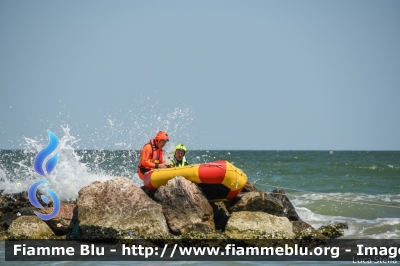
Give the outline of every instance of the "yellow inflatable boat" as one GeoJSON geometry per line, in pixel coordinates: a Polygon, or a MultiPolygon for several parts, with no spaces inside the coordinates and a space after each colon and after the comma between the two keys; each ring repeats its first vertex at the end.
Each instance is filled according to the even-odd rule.
{"type": "Polygon", "coordinates": [[[243,171],[237,168],[227,161],[223,160],[213,162],[179,167],[160,169],[156,169],[146,173],[143,180],[146,188],[152,191],[154,191],[161,186],[165,185],[171,179],[177,176],[181,176],[199,185],[209,201],[228,201],[234,199],[240,192],[247,182],[247,176],[243,171]]]}

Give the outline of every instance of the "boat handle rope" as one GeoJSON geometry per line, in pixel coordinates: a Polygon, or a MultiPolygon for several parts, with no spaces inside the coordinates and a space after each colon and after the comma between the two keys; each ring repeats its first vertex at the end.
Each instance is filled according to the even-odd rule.
{"type": "Polygon", "coordinates": [[[239,183],[238,174],[237,168],[233,169],[227,169],[226,164],[224,168],[223,165],[224,164],[211,163],[207,163],[208,167],[215,166],[222,169],[226,171],[235,171],[236,175],[236,182],[233,186],[233,187],[238,188],[239,183]]]}

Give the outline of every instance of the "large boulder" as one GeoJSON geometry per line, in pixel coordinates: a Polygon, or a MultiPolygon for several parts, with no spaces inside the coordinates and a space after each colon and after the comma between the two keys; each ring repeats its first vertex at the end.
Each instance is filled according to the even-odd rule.
{"type": "Polygon", "coordinates": [[[288,198],[286,197],[285,192],[283,189],[275,189],[269,194],[271,197],[276,199],[279,200],[284,207],[284,209],[283,211],[286,217],[291,221],[297,221],[301,220],[294,207],[288,198]]]}
{"type": "Polygon", "coordinates": [[[165,218],[163,214],[161,205],[152,200],[138,187],[129,179],[123,177],[119,177],[102,183],[97,181],[81,189],[77,200],[79,225],[82,233],[81,238],[86,239],[127,239],[140,237],[143,238],[162,238],[169,234],[165,218]]]}
{"type": "Polygon", "coordinates": [[[254,212],[243,211],[239,212],[233,212],[226,226],[225,233],[229,238],[236,239],[293,239],[295,236],[292,225],[289,220],[285,217],[280,217],[274,216],[264,212],[254,212]]]}
{"type": "Polygon", "coordinates": [[[240,199],[236,202],[231,202],[227,203],[228,208],[229,212],[239,212],[243,211],[258,212],[265,212],[277,216],[286,216],[284,210],[285,208],[280,200],[270,196],[270,195],[263,191],[256,191],[252,192],[240,193],[240,199]]]}
{"type": "Polygon", "coordinates": [[[36,216],[21,216],[15,219],[7,231],[8,235],[8,239],[57,239],[56,235],[53,232],[50,228],[43,220],[36,216]]]}
{"type": "Polygon", "coordinates": [[[169,180],[167,184],[158,188],[155,194],[155,198],[159,201],[163,208],[164,214],[171,232],[178,235],[183,234],[195,227],[201,227],[207,230],[215,230],[213,209],[205,196],[199,187],[194,183],[182,177],[176,177],[173,179],[169,180]]]}

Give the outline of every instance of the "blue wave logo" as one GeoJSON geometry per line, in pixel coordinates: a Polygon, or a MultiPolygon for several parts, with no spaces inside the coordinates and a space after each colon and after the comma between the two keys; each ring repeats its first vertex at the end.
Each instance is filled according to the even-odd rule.
{"type": "MultiPolygon", "coordinates": [[[[43,164],[46,158],[54,152],[58,146],[59,142],[58,138],[49,130],[47,130],[49,137],[49,142],[47,146],[42,150],[38,153],[34,161],[34,170],[39,174],[43,176],[49,175],[56,165],[58,161],[58,152],[55,153],[54,156],[49,159],[46,164],[46,174],[43,168],[43,164]]],[[[34,211],[37,216],[43,220],[49,220],[55,217],[58,213],[60,209],[60,201],[56,193],[46,187],[44,190],[51,196],[54,206],[53,211],[49,214],[44,214],[34,211]]],[[[28,191],[28,197],[31,204],[37,208],[42,209],[43,207],[39,202],[36,196],[37,190],[40,185],[45,184],[51,184],[45,180],[40,180],[32,185],[28,191]]],[[[47,204],[49,204],[49,200],[45,195],[41,195],[41,199],[47,204]]]]}
{"type": "MultiPolygon", "coordinates": [[[[49,136],[49,142],[47,146],[42,150],[38,153],[34,161],[34,168],[37,173],[43,176],[46,176],[43,167],[44,160],[56,149],[59,143],[59,141],[57,137],[49,130],[47,130],[47,132],[49,136]]],[[[47,161],[46,165],[46,169],[47,175],[50,174],[56,165],[58,161],[58,153],[55,153],[55,155],[47,161]]]]}
{"type": "MultiPolygon", "coordinates": [[[[58,213],[60,209],[60,201],[56,193],[51,190],[47,188],[43,189],[50,195],[54,204],[54,206],[53,211],[49,214],[44,214],[34,211],[34,212],[37,216],[43,220],[49,220],[55,217],[58,213]]],[[[47,181],[45,180],[41,180],[37,182],[36,182],[32,185],[28,191],[28,198],[34,207],[42,209],[43,207],[39,202],[36,197],[36,193],[39,186],[43,184],[51,184],[47,181]]],[[[46,204],[50,203],[46,196],[42,195],[41,194],[41,198],[46,204]]]]}

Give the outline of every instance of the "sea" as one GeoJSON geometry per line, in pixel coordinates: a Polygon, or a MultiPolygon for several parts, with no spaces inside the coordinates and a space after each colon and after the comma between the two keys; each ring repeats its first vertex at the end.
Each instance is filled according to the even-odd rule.
{"type": "MultiPolygon", "coordinates": [[[[345,222],[349,226],[342,239],[400,239],[400,151],[356,151],[334,150],[189,150],[185,153],[189,164],[197,164],[219,160],[227,160],[242,170],[247,175],[249,182],[253,183],[258,189],[270,192],[275,189],[283,189],[302,219],[316,228],[336,222],[345,222]]],[[[139,186],[143,185],[136,173],[140,150],[82,150],[62,141],[58,149],[59,157],[56,167],[46,178],[50,183],[49,188],[58,194],[60,200],[68,200],[79,197],[77,191],[95,181],[105,181],[120,176],[128,177],[139,186]]],[[[30,148],[14,150],[0,150],[0,188],[5,193],[14,193],[28,190],[33,183],[43,178],[33,170],[33,161],[39,150],[43,148],[43,143],[30,141],[30,148]]],[[[277,262],[253,261],[222,262],[209,260],[209,262],[181,261],[164,263],[148,261],[138,262],[120,261],[110,263],[113,265],[187,265],[263,265],[267,263],[271,265],[300,265],[321,264],[321,262],[309,262],[281,261],[277,262]]],[[[41,261],[40,265],[109,265],[110,262],[61,262],[41,261]]],[[[5,242],[0,240],[0,265],[34,265],[38,262],[5,262],[5,242]]],[[[165,151],[167,161],[172,155],[172,146],[165,151]]],[[[346,263],[331,261],[323,264],[347,265],[346,263]]]]}

